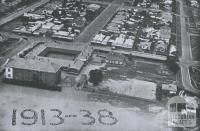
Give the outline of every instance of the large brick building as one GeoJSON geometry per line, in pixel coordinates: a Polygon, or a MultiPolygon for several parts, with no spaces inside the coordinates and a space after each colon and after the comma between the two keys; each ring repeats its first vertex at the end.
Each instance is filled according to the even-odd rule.
{"type": "Polygon", "coordinates": [[[36,87],[56,90],[60,90],[60,89],[57,85],[60,83],[61,79],[61,71],[64,71],[63,70],[69,74],[78,75],[83,68],[87,63],[91,57],[93,50],[93,49],[89,47],[81,48],[80,49],[73,46],[72,47],[54,43],[45,43],[41,42],[39,43],[34,43],[30,45],[26,48],[20,52],[10,60],[6,66],[5,70],[4,79],[7,82],[12,82],[16,84],[28,85],[36,87]]]}
{"type": "Polygon", "coordinates": [[[53,63],[50,63],[46,61],[41,61],[37,59],[32,59],[14,58],[16,59],[12,59],[8,64],[5,69],[4,80],[11,82],[15,82],[23,84],[27,84],[35,86],[42,88],[46,88],[50,89],[59,90],[59,89],[56,85],[60,82],[61,76],[60,66],[57,65],[53,63]]]}

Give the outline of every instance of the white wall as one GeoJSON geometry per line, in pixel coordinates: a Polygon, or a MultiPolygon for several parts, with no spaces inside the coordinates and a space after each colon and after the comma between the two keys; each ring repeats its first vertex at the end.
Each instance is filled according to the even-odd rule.
{"type": "Polygon", "coordinates": [[[8,79],[13,79],[13,68],[6,67],[5,70],[5,78],[8,79]]]}

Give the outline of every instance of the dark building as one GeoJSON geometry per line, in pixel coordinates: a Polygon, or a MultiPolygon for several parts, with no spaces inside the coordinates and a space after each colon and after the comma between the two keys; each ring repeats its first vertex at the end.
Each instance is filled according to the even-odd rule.
{"type": "Polygon", "coordinates": [[[56,90],[61,90],[56,85],[60,82],[61,76],[60,66],[57,65],[53,63],[49,63],[48,61],[42,61],[38,59],[32,59],[14,58],[16,59],[12,59],[8,64],[5,69],[4,80],[7,81],[8,81],[25,85],[27,84],[31,86],[35,86],[41,88],[56,90]]]}

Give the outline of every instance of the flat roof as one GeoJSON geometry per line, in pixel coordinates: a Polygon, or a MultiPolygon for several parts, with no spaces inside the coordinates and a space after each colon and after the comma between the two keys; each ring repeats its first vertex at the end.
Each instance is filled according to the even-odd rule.
{"type": "Polygon", "coordinates": [[[13,58],[15,59],[11,59],[9,63],[5,66],[7,67],[16,68],[30,70],[39,71],[43,72],[56,73],[58,70],[59,72],[60,66],[54,63],[49,62],[51,61],[46,61],[46,60],[44,61],[38,58],[13,58]]]}
{"type": "Polygon", "coordinates": [[[38,44],[40,45],[35,44],[31,45],[27,48],[22,51],[24,51],[28,49],[32,49],[27,53],[24,58],[20,58],[17,56],[12,59],[7,65],[6,67],[10,67],[23,69],[39,71],[46,72],[50,72],[54,73],[58,71],[61,68],[70,68],[80,70],[83,66],[86,60],[87,61],[91,55],[93,51],[94,50],[90,47],[86,47],[68,46],[62,44],[50,43],[46,43],[42,44],[38,44]],[[50,50],[56,49],[54,50],[59,50],[59,49],[63,51],[64,50],[69,51],[80,52],[80,53],[76,58],[75,60],[65,60],[54,58],[39,56],[41,55],[39,54],[49,48],[50,48],[50,50]]]}

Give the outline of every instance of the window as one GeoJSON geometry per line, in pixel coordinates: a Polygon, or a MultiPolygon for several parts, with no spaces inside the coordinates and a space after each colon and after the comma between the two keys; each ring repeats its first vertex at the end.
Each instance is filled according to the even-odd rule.
{"type": "Polygon", "coordinates": [[[176,103],[172,103],[174,104],[170,104],[170,112],[176,112],[176,103]]]}
{"type": "Polygon", "coordinates": [[[200,121],[200,105],[199,103],[199,107],[198,105],[199,109],[198,107],[196,111],[197,115],[197,119],[198,117],[200,121]]]}
{"type": "Polygon", "coordinates": [[[8,78],[11,78],[11,74],[8,74],[8,78]]]}
{"type": "Polygon", "coordinates": [[[177,106],[177,111],[179,112],[183,112],[181,111],[186,110],[186,104],[184,103],[178,103],[177,106]]]}
{"type": "Polygon", "coordinates": [[[8,70],[9,73],[11,71],[9,67],[8,70]]]}

